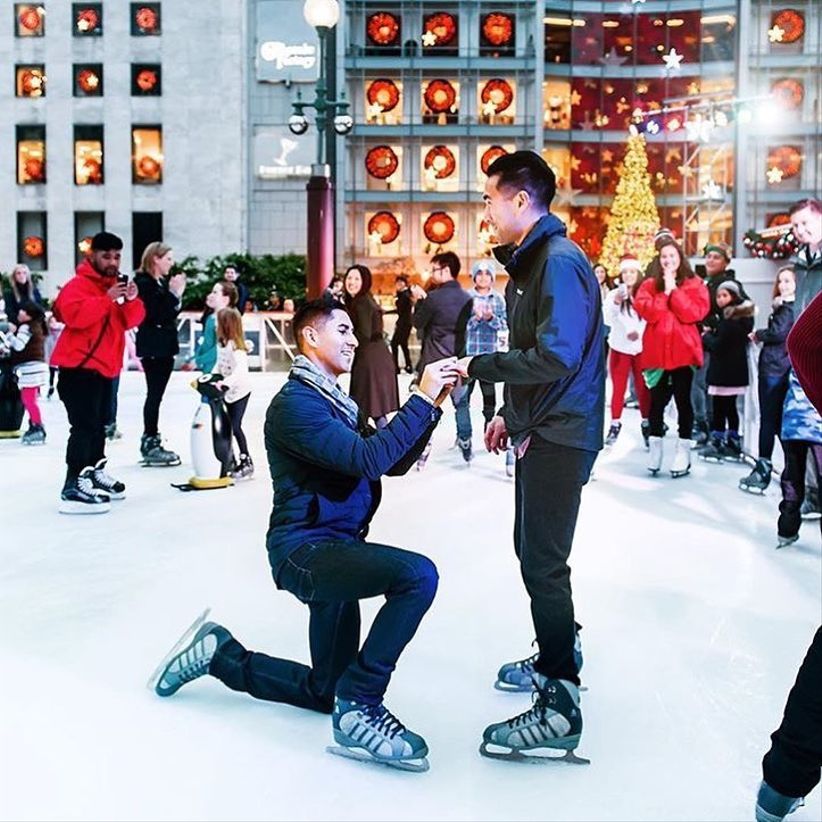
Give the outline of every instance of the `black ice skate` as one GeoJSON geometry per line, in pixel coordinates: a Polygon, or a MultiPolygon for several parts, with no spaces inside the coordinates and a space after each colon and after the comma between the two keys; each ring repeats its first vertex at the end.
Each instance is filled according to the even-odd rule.
{"type": "Polygon", "coordinates": [[[63,514],[99,514],[109,512],[111,507],[110,496],[95,489],[92,477],[94,467],[86,467],[81,471],[80,475],[67,481],[62,491],[59,512],[63,514]]]}
{"type": "Polygon", "coordinates": [[[713,433],[707,445],[699,450],[699,457],[708,462],[717,463],[721,463],[728,457],[723,436],[721,433],[713,433]]]}
{"type": "Polygon", "coordinates": [[[254,472],[254,465],[249,455],[241,454],[238,463],[227,473],[231,478],[236,480],[245,479],[252,479],[254,472]]]}
{"type": "Polygon", "coordinates": [[[103,494],[113,500],[125,500],[126,485],[110,476],[106,471],[107,460],[103,458],[96,463],[91,473],[91,477],[93,488],[93,493],[98,494],[103,494]]]}
{"type": "Polygon", "coordinates": [[[146,467],[170,467],[177,466],[181,464],[180,458],[175,452],[167,450],[162,447],[162,440],[160,435],[144,435],[141,440],[141,444],[140,448],[142,457],[140,464],[146,467]]]}
{"type": "Polygon", "coordinates": [[[739,481],[739,486],[741,490],[751,493],[763,495],[770,483],[772,470],[772,464],[770,460],[764,459],[758,459],[753,469],[749,475],[739,481]]]}
{"type": "Polygon", "coordinates": [[[46,441],[46,433],[44,427],[41,425],[30,425],[30,426],[26,433],[22,437],[20,442],[24,445],[44,445],[46,441]]]}
{"type": "Polygon", "coordinates": [[[506,721],[490,725],[485,730],[479,752],[486,757],[505,760],[544,764],[549,763],[590,764],[589,760],[577,756],[574,752],[579,745],[582,729],[582,716],[579,706],[579,692],[576,686],[564,680],[550,680],[535,673],[534,682],[533,705],[531,709],[506,721]]]}
{"type": "Polygon", "coordinates": [[[614,445],[621,431],[621,422],[617,421],[611,423],[608,433],[605,440],[605,446],[609,447],[614,445]]]}
{"type": "Polygon", "coordinates": [[[742,447],[742,442],[740,436],[734,432],[728,432],[725,442],[726,459],[739,462],[745,462],[746,456],[742,447]]]}

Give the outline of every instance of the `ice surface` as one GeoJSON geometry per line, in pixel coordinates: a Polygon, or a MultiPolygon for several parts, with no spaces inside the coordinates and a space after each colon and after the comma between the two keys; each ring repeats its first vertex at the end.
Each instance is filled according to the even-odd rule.
{"type": "MultiPolygon", "coordinates": [[[[110,471],[128,485],[128,498],[99,518],[57,515],[66,431],[65,413],[58,400],[43,403],[49,440],[41,449],[0,440],[0,493],[3,535],[0,580],[0,815],[1,819],[588,820],[751,820],[761,761],[804,653],[820,620],[820,535],[818,523],[805,523],[798,544],[775,551],[778,490],[773,484],[764,498],[741,493],[736,486],[747,467],[697,464],[688,479],[650,478],[645,472],[636,411],[626,410],[621,438],[596,464],[596,479],[585,490],[573,557],[575,599],[585,652],[584,734],[579,753],[592,759],[590,767],[532,767],[481,759],[477,752],[483,727],[526,709],[529,695],[500,693],[491,687],[500,663],[530,653],[531,619],[511,546],[513,485],[504,472],[504,459],[480,449],[479,397],[474,396],[476,461],[467,469],[456,450],[451,409],[436,432],[434,451],[424,472],[385,481],[383,503],[372,529],[372,538],[427,553],[437,562],[442,580],[436,602],[401,661],[386,698],[390,709],[429,742],[431,771],[421,775],[388,771],[329,756],[330,718],[285,706],[258,702],[205,677],[164,701],[144,688],[145,679],[179,634],[205,606],[250,648],[307,661],[307,608],[272,585],[263,542],[271,501],[261,434],[264,411],[284,376],[257,374],[246,423],[258,477],[233,489],[183,494],[168,485],[188,479],[188,429],[197,401],[187,374],[175,373],[161,415],[161,431],[185,462],[175,469],[137,467],[143,384],[141,374],[124,374],[120,395],[122,441],[109,447],[110,471]]],[[[818,820],[822,816],[819,787],[791,820],[818,820]]],[[[364,604],[367,619],[379,603],[364,604]]]]}

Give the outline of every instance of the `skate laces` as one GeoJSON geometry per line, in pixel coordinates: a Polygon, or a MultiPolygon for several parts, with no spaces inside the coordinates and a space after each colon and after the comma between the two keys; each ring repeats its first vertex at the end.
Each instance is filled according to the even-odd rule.
{"type": "Polygon", "coordinates": [[[94,485],[91,477],[87,474],[81,474],[77,479],[77,487],[83,492],[90,495],[93,495],[94,485]]]}
{"type": "Polygon", "coordinates": [[[368,724],[372,726],[376,731],[382,733],[391,740],[397,735],[404,732],[406,728],[383,704],[374,706],[364,706],[361,710],[362,714],[369,720],[368,724]]]}
{"type": "Polygon", "coordinates": [[[506,721],[510,728],[517,728],[526,725],[534,720],[538,721],[541,725],[545,725],[547,721],[546,715],[549,705],[555,704],[556,698],[547,696],[537,685],[535,680],[535,689],[532,693],[532,701],[533,705],[531,709],[506,721]]]}
{"type": "Polygon", "coordinates": [[[112,476],[108,474],[104,468],[95,468],[93,476],[95,481],[99,484],[109,488],[113,488],[117,481],[112,476]]]}

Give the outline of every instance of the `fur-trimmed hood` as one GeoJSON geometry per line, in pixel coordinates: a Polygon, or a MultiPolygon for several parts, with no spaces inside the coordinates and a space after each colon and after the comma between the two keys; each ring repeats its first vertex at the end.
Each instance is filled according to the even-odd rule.
{"type": "Polygon", "coordinates": [[[737,305],[732,305],[726,306],[723,310],[723,316],[727,319],[741,319],[747,317],[753,317],[755,308],[753,301],[749,300],[745,300],[737,305]]]}

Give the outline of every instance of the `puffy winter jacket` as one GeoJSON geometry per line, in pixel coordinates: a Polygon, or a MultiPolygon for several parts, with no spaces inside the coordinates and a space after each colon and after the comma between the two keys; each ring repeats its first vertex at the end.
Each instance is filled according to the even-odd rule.
{"type": "Polygon", "coordinates": [[[796,317],[800,314],[822,290],[822,248],[815,253],[812,253],[809,246],[805,244],[791,261],[796,276],[796,294],[794,310],[796,317]]]}
{"type": "Polygon", "coordinates": [[[97,372],[108,378],[115,378],[122,370],[126,331],[139,325],[145,317],[145,309],[139,297],[120,305],[108,296],[107,291],[115,281],[98,273],[86,259],[77,268],[75,275],[62,289],[53,306],[53,314],[65,327],[56,344],[51,357],[51,365],[66,368],[83,368],[97,372]]]}
{"type": "Polygon", "coordinates": [[[769,318],[767,328],[756,330],[756,338],[758,342],[763,343],[759,358],[759,375],[769,377],[780,377],[785,375],[791,366],[786,347],[786,340],[794,321],[793,302],[783,303],[781,298],[775,298],[773,305],[773,311],[769,318]]]}
{"type": "Polygon", "coordinates": [[[748,300],[736,305],[728,305],[721,312],[721,318],[715,330],[706,332],[703,337],[704,350],[711,352],[706,381],[709,386],[726,387],[741,387],[749,385],[748,356],[747,358],[748,335],[753,329],[754,303],[748,300]]]}
{"type": "Polygon", "coordinates": [[[654,278],[647,279],[642,283],[635,296],[634,303],[637,313],[648,322],[643,337],[642,366],[646,369],[662,369],[668,371],[687,366],[702,366],[704,358],[698,324],[708,313],[710,302],[708,289],[698,277],[686,278],[669,296],[657,289],[654,278]]]}

